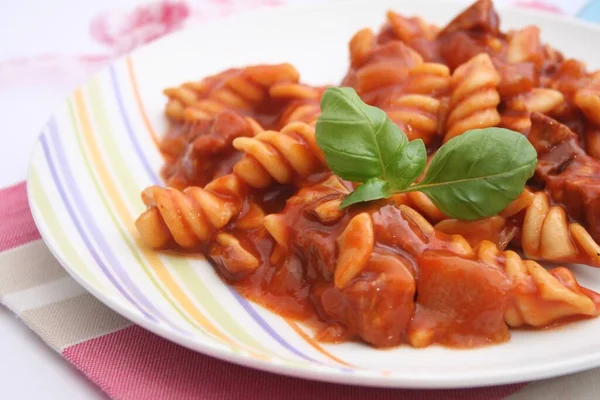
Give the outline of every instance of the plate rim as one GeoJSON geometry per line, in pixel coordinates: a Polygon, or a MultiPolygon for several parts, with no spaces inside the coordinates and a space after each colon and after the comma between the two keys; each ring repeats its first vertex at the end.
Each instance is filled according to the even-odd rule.
{"type": "MultiPolygon", "coordinates": [[[[231,347],[199,337],[189,337],[159,323],[152,322],[104,293],[89,282],[63,259],[59,251],[51,245],[53,236],[42,221],[41,212],[35,205],[35,190],[32,186],[31,177],[34,172],[35,160],[41,153],[41,141],[49,122],[45,122],[30,153],[26,181],[27,197],[34,221],[42,239],[51,253],[75,281],[102,303],[134,323],[169,341],[176,343],[193,351],[242,366],[285,376],[338,384],[350,384],[358,386],[415,389],[448,389],[469,388],[513,384],[561,376],[600,366],[600,354],[583,356],[566,361],[549,362],[537,367],[531,367],[527,370],[520,369],[518,373],[492,374],[480,372],[474,377],[464,373],[450,378],[420,374],[410,375],[394,372],[388,375],[382,375],[379,371],[357,368],[351,373],[341,373],[339,369],[331,366],[310,364],[306,366],[294,365],[253,358],[244,353],[233,352],[231,347]]],[[[125,63],[127,58],[143,52],[149,51],[159,43],[168,42],[177,42],[181,37],[195,35],[216,25],[233,24],[239,20],[251,20],[257,18],[265,18],[271,15],[293,14],[297,12],[305,12],[349,4],[367,6],[367,0],[341,0],[333,3],[293,4],[236,14],[212,20],[200,26],[189,27],[169,34],[119,57],[115,59],[92,75],[57,104],[50,116],[55,115],[56,111],[76,90],[107,71],[112,66],[125,63]]],[[[510,5],[494,5],[501,14],[505,12],[549,20],[554,23],[573,25],[593,30],[600,36],[600,25],[578,19],[572,16],[558,15],[552,12],[525,9],[510,5]]],[[[464,9],[467,3],[454,0],[435,0],[439,3],[445,3],[464,9]]],[[[411,0],[396,0],[398,8],[404,3],[411,0]]]]}

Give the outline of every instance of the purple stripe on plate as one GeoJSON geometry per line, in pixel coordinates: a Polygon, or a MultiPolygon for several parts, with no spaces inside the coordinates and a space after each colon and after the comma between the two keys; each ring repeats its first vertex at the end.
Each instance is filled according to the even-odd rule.
{"type": "Polygon", "coordinates": [[[258,323],[261,328],[281,345],[294,354],[306,360],[324,365],[326,365],[304,354],[299,350],[283,339],[283,337],[276,332],[258,313],[249,302],[237,293],[235,289],[230,286],[225,284],[238,302],[251,317],[258,323]]]}
{"type": "MultiPolygon", "coordinates": [[[[65,178],[67,187],[73,196],[74,201],[74,205],[80,212],[82,216],[84,226],[88,229],[101,252],[119,278],[139,303],[147,310],[152,321],[164,323],[179,332],[189,336],[189,332],[184,331],[169,320],[148,300],[144,294],[130,277],[125,266],[123,266],[106,241],[102,233],[97,227],[91,212],[83,198],[73,177],[69,172],[70,168],[64,154],[64,148],[62,144],[55,119],[53,117],[48,124],[48,128],[50,136],[49,140],[53,144],[56,149],[56,154],[58,161],[58,165],[65,178]]],[[[96,260],[105,274],[109,271],[106,265],[99,257],[96,260]]],[[[90,251],[95,250],[88,240],[86,244],[90,251]]],[[[50,152],[47,156],[48,163],[51,163],[50,152]]],[[[132,304],[136,304],[138,309],[142,311],[141,307],[135,303],[132,304]]],[[[57,186],[61,184],[57,181],[57,186]]]]}
{"type": "MultiPolygon", "coordinates": [[[[111,82],[113,87],[123,123],[126,129],[140,163],[143,165],[152,183],[158,185],[165,185],[156,172],[150,166],[140,145],[127,114],[119,84],[116,70],[113,64],[110,69],[111,82]]],[[[294,354],[306,360],[324,365],[331,366],[318,361],[303,353],[287,341],[280,335],[265,321],[245,298],[238,293],[233,288],[229,287],[230,291],[238,302],[263,330],[284,347],[294,354]]],[[[340,369],[353,372],[353,370],[345,368],[340,369]]]]}
{"type": "MultiPolygon", "coordinates": [[[[118,282],[103,262],[88,238],[74,213],[73,208],[68,200],[65,191],[57,174],[56,168],[53,162],[45,134],[41,134],[40,139],[47,164],[55,185],[58,190],[62,200],[65,205],[68,213],[85,245],[96,262],[108,279],[124,297],[140,311],[146,318],[156,322],[156,319],[145,311],[128,293],[118,282]]],[[[53,117],[48,124],[49,129],[54,129],[55,122],[53,117]]]]}
{"type": "Polygon", "coordinates": [[[110,70],[111,82],[115,93],[119,111],[129,137],[133,144],[136,154],[148,176],[154,181],[162,182],[155,173],[144,154],[138,141],[130,121],[127,115],[119,85],[114,65],[111,65],[110,70]]]}

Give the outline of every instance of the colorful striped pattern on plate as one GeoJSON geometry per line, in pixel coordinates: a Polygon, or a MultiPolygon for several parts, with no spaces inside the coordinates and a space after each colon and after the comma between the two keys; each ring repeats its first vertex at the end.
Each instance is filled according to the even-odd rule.
{"type": "Polygon", "coordinates": [[[140,132],[145,132],[149,144],[155,134],[145,114],[136,85],[131,59],[115,65],[75,92],[51,119],[41,135],[30,172],[29,187],[33,208],[44,237],[54,249],[59,260],[93,292],[99,292],[115,301],[113,306],[128,310],[126,315],[169,330],[182,337],[201,338],[207,346],[218,349],[226,348],[245,357],[266,360],[277,359],[294,365],[308,363],[351,372],[350,364],[333,355],[310,337],[294,322],[273,316],[247,301],[234,290],[223,284],[204,259],[159,254],[137,243],[134,221],[142,208],[139,193],[148,183],[161,184],[155,159],[150,160],[140,143],[140,132]],[[274,342],[270,345],[256,338],[265,335],[274,342]],[[60,205],[47,200],[54,197],[60,200],[60,205]],[[78,237],[65,233],[70,229],[78,237]]]}

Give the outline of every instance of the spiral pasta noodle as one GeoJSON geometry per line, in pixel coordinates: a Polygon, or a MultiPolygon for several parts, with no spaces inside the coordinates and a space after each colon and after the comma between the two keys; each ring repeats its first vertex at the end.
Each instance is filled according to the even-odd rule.
{"type": "Polygon", "coordinates": [[[491,127],[500,124],[500,116],[497,110],[500,99],[497,89],[500,79],[488,54],[483,53],[474,57],[456,69],[452,75],[451,82],[451,88],[452,92],[450,101],[448,117],[446,121],[446,133],[444,139],[446,141],[470,129],[491,127]]]}
{"type": "Polygon", "coordinates": [[[583,263],[594,266],[600,266],[600,247],[594,240],[584,227],[577,223],[569,223],[563,206],[551,206],[547,194],[539,191],[534,196],[533,202],[527,209],[522,228],[522,236],[521,245],[526,256],[530,258],[557,262],[578,263],[583,263]]]}
{"type": "Polygon", "coordinates": [[[384,110],[388,115],[407,135],[410,140],[421,138],[427,146],[432,143],[439,133],[442,120],[442,97],[448,92],[450,84],[450,73],[448,67],[442,64],[430,63],[424,63],[410,69],[401,89],[382,101],[374,104],[384,110]]]}
{"type": "Polygon", "coordinates": [[[234,225],[237,230],[249,230],[262,227],[264,216],[262,209],[254,203],[248,202],[244,208],[245,192],[242,183],[233,174],[212,181],[206,188],[190,187],[181,192],[173,188],[147,187],[142,194],[143,201],[149,208],[136,221],[136,226],[144,242],[154,248],[164,248],[172,244],[184,249],[195,249],[210,244],[206,254],[221,263],[229,275],[247,274],[259,267],[259,260],[249,251],[244,246],[233,232],[218,232],[234,217],[238,217],[234,225]]]}
{"type": "Polygon", "coordinates": [[[416,94],[438,96],[444,96],[449,94],[451,80],[450,75],[450,70],[444,64],[436,63],[423,63],[413,67],[408,70],[408,76],[402,84],[402,91],[408,94],[416,94]]]}
{"type": "Polygon", "coordinates": [[[301,122],[313,125],[315,125],[317,120],[321,113],[320,104],[319,100],[311,99],[303,99],[292,102],[284,109],[278,123],[278,126],[283,126],[295,122],[301,122]]]}
{"type": "Polygon", "coordinates": [[[320,103],[325,87],[313,87],[308,85],[295,83],[279,83],[274,85],[270,88],[269,93],[272,98],[286,101],[288,104],[283,110],[279,119],[277,125],[283,127],[293,122],[303,122],[309,124],[315,124],[317,119],[321,112],[320,103]]]}
{"type": "Polygon", "coordinates": [[[430,145],[437,135],[439,125],[438,116],[440,108],[440,101],[432,96],[422,95],[404,95],[391,99],[387,105],[383,107],[392,121],[396,123],[406,134],[409,140],[422,139],[426,146],[430,145]]]}
{"type": "Polygon", "coordinates": [[[588,124],[585,131],[586,151],[589,155],[596,159],[600,159],[600,125],[592,124],[588,124]]]}
{"type": "Polygon", "coordinates": [[[238,72],[236,69],[229,69],[218,74],[209,76],[198,82],[186,82],[179,86],[166,88],[163,92],[168,98],[165,108],[165,115],[172,121],[182,122],[185,120],[184,115],[186,109],[200,99],[205,98],[218,86],[222,84],[238,72]]]}
{"type": "Polygon", "coordinates": [[[450,71],[446,65],[435,63],[423,63],[423,58],[414,50],[402,42],[395,41],[384,44],[375,44],[372,31],[367,28],[356,33],[350,42],[351,69],[344,80],[344,84],[355,88],[365,102],[380,108],[406,133],[410,140],[421,138],[428,146],[441,131],[442,120],[442,99],[449,92],[450,82],[450,71]]]}
{"type": "Polygon", "coordinates": [[[566,126],[549,117],[539,113],[532,113],[532,126],[528,138],[538,153],[538,162],[536,168],[536,179],[544,185],[544,189],[553,202],[562,205],[571,219],[582,223],[595,241],[600,242],[600,215],[597,211],[600,204],[600,198],[598,191],[597,177],[600,173],[600,162],[585,152],[581,146],[579,136],[566,126]]]}
{"type": "Polygon", "coordinates": [[[256,107],[266,101],[270,87],[277,83],[284,82],[296,83],[299,79],[299,75],[296,69],[289,64],[279,64],[277,65],[259,65],[238,69],[228,70],[199,82],[189,82],[177,87],[168,88],[163,91],[169,99],[165,109],[166,116],[172,121],[181,122],[185,121],[190,122],[209,118],[225,110],[232,110],[243,113],[249,113],[256,107]]]}
{"type": "Polygon", "coordinates": [[[204,188],[192,186],[180,191],[173,188],[163,188],[152,186],[144,190],[142,198],[148,208],[135,222],[143,241],[153,248],[163,248],[173,242],[181,248],[195,248],[206,243],[216,231],[228,224],[241,210],[248,188],[264,188],[270,185],[274,180],[280,183],[291,183],[296,176],[305,177],[326,165],[324,159],[315,141],[313,127],[302,123],[292,123],[279,132],[265,130],[252,138],[240,137],[234,140],[234,146],[246,155],[233,167],[233,173],[219,178],[209,184],[204,188]]]}
{"type": "Polygon", "coordinates": [[[574,316],[594,316],[599,314],[600,299],[597,294],[581,287],[577,282],[573,273],[565,267],[558,267],[549,271],[534,261],[522,259],[517,253],[510,251],[500,252],[495,245],[489,242],[482,242],[475,251],[478,258],[488,264],[502,267],[516,286],[504,317],[507,324],[512,327],[530,326],[537,327],[542,327],[564,318],[574,316]]]}
{"type": "Polygon", "coordinates": [[[360,30],[352,39],[350,43],[350,49],[351,67],[341,85],[353,87],[366,103],[372,104],[377,100],[378,90],[391,88],[404,82],[410,69],[423,63],[422,56],[405,44],[399,41],[395,41],[384,44],[375,44],[372,30],[360,30]]]}
{"type": "Polygon", "coordinates": [[[396,39],[406,42],[410,45],[410,43],[417,39],[433,40],[439,31],[438,27],[425,21],[419,17],[415,17],[407,18],[393,11],[387,11],[387,19],[390,27],[393,32],[396,39]]]}
{"type": "Polygon", "coordinates": [[[600,125],[600,70],[592,78],[590,83],[584,87],[580,89],[575,93],[574,102],[585,115],[590,122],[594,124],[600,125]]]}
{"type": "Polygon", "coordinates": [[[233,143],[234,147],[244,153],[245,157],[236,164],[233,169],[235,173],[252,187],[259,188],[268,187],[274,181],[285,184],[291,183],[295,177],[305,177],[316,170],[325,166],[324,156],[316,143],[314,127],[300,122],[296,122],[288,125],[279,132],[273,131],[264,131],[252,138],[236,138],[233,143]]]}
{"type": "Polygon", "coordinates": [[[373,32],[370,28],[364,28],[355,33],[350,40],[349,44],[350,64],[352,68],[357,68],[365,64],[370,54],[375,46],[375,36],[373,32]]]}
{"type": "Polygon", "coordinates": [[[325,89],[325,87],[314,87],[306,84],[290,82],[279,82],[272,85],[269,89],[269,95],[274,99],[299,100],[319,100],[325,89]]]}
{"type": "Polygon", "coordinates": [[[506,101],[502,112],[500,126],[527,134],[531,126],[531,121],[530,117],[532,112],[549,113],[563,104],[564,100],[562,93],[554,89],[544,88],[535,88],[526,93],[518,95],[506,101]]]}
{"type": "Polygon", "coordinates": [[[547,194],[543,192],[533,193],[527,190],[502,212],[498,215],[475,221],[465,221],[453,219],[446,219],[437,223],[435,227],[445,233],[458,234],[464,235],[474,247],[483,239],[491,241],[503,249],[520,231],[520,245],[526,257],[533,259],[561,263],[583,263],[588,265],[600,267],[600,247],[585,228],[577,223],[569,222],[564,207],[557,205],[551,205],[547,194]],[[514,220],[510,218],[520,213],[524,217],[514,220]]]}
{"type": "Polygon", "coordinates": [[[173,242],[180,248],[189,249],[197,248],[208,242],[216,230],[224,227],[233,218],[238,214],[242,207],[245,195],[245,184],[236,176],[232,174],[217,179],[203,188],[192,186],[180,191],[173,188],[164,188],[156,186],[150,186],[142,191],[142,199],[148,208],[136,221],[136,226],[143,241],[153,248],[163,248],[173,242]]]}
{"type": "Polygon", "coordinates": [[[566,212],[561,205],[551,205],[547,194],[543,192],[532,192],[526,188],[522,194],[497,215],[474,221],[469,221],[447,218],[424,193],[414,192],[397,195],[388,200],[392,204],[408,206],[416,210],[434,224],[436,229],[448,234],[458,234],[464,237],[470,245],[474,247],[484,240],[492,242],[500,248],[504,248],[515,238],[519,238],[519,244],[528,258],[559,263],[581,263],[600,267],[600,247],[585,228],[578,223],[568,222],[566,212]],[[518,214],[523,217],[514,219],[518,214]]]}

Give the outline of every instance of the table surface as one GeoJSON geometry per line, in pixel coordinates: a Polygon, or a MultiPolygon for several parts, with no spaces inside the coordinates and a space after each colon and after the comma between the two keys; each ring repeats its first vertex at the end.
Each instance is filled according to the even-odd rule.
{"type": "MultiPolygon", "coordinates": [[[[76,73],[52,75],[49,80],[45,74],[57,74],[51,61],[45,69],[26,63],[8,67],[3,61],[49,52],[62,54],[62,63],[68,63],[73,54],[99,54],[108,50],[86,36],[77,33],[89,30],[88,23],[99,10],[129,9],[141,0],[104,0],[90,7],[91,3],[74,0],[54,0],[50,3],[37,0],[0,0],[3,17],[0,26],[0,37],[12,37],[18,40],[0,41],[0,68],[6,68],[0,76],[0,116],[3,126],[1,134],[4,143],[0,148],[0,188],[22,181],[26,176],[30,152],[47,117],[55,107],[72,89],[85,80],[86,73],[80,70],[76,73]],[[35,80],[44,81],[42,86],[35,80]],[[31,23],[23,24],[25,18],[31,23]],[[59,26],[63,29],[53,29],[59,26]]],[[[72,366],[65,361],[4,307],[0,307],[0,380],[6,399],[70,399],[107,399],[105,395],[72,366]]]]}

